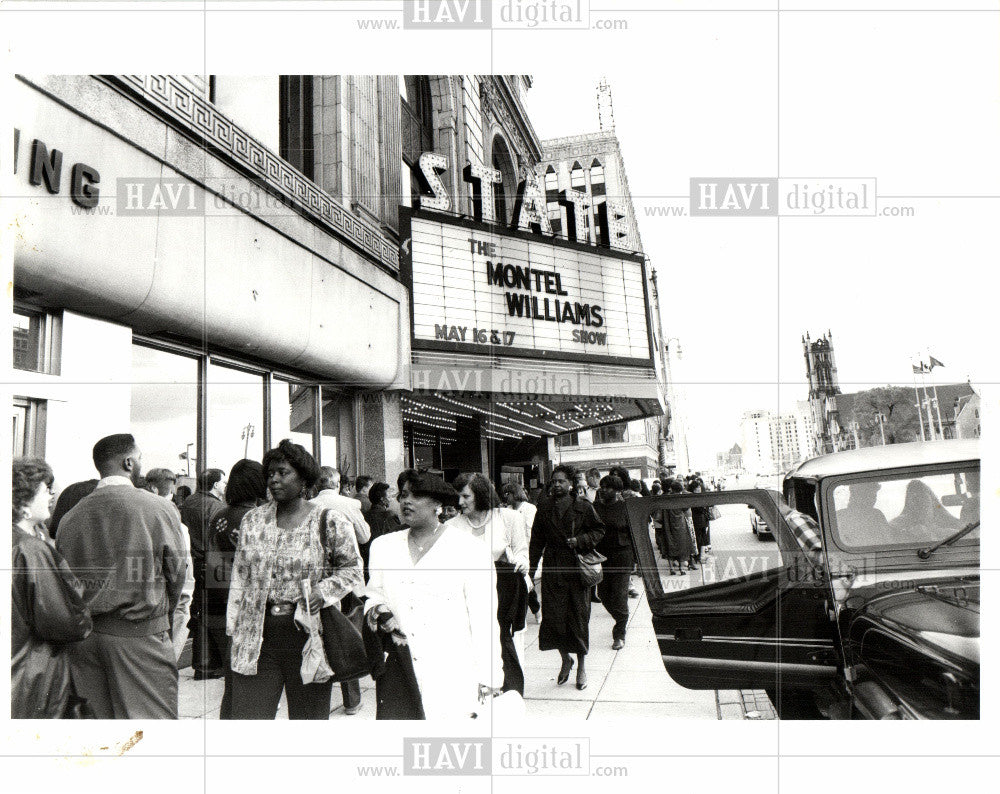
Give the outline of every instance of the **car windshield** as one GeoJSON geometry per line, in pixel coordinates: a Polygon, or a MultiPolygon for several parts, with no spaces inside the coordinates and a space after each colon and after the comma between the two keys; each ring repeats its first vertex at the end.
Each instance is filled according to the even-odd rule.
{"type": "MultiPolygon", "coordinates": [[[[875,547],[905,545],[924,545],[944,540],[963,527],[980,519],[979,468],[956,471],[886,476],[861,479],[854,478],[833,488],[833,531],[843,545],[851,547],[875,547]]],[[[979,543],[979,527],[963,538],[962,543],[979,543]]]]}

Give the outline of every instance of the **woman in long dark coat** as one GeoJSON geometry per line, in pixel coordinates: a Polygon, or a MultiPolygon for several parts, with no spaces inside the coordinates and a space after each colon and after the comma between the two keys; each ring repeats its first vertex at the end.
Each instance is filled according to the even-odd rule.
{"type": "MultiPolygon", "coordinates": [[[[689,565],[695,546],[693,539],[693,525],[690,509],[669,509],[664,511],[664,525],[667,554],[670,575],[675,575],[675,563],[678,575],[686,575],[683,566],[686,561],[689,565]]],[[[680,494],[684,492],[684,486],[682,481],[676,479],[670,482],[669,494],[680,494]]]]}
{"type": "Polygon", "coordinates": [[[532,527],[529,554],[529,576],[533,576],[544,556],[542,575],[542,620],[539,632],[539,650],[557,649],[561,654],[562,663],[557,680],[558,685],[565,683],[573,666],[572,653],[577,655],[576,689],[586,689],[585,657],[589,649],[590,589],[581,580],[576,553],[593,550],[604,534],[604,526],[590,502],[573,496],[574,469],[561,464],[554,469],[551,482],[551,494],[539,507],[532,527]]]}
{"type": "MultiPolygon", "coordinates": [[[[691,509],[693,523],[696,537],[697,549],[694,559],[701,564],[702,549],[710,544],[710,527],[711,515],[709,506],[695,507],[691,509]]],[[[695,478],[689,485],[689,490],[693,493],[705,493],[704,482],[699,478],[695,478]]]]}

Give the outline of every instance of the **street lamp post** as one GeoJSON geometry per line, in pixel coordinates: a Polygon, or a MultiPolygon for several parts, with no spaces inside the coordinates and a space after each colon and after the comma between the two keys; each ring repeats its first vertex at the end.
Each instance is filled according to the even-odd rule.
{"type": "Polygon", "coordinates": [[[186,449],[184,453],[180,456],[185,460],[186,464],[186,476],[190,478],[190,463],[191,459],[190,455],[190,451],[193,446],[195,446],[194,442],[186,444],[186,449]]]}
{"type": "Polygon", "coordinates": [[[886,417],[882,412],[877,412],[875,418],[877,423],[880,431],[881,439],[881,443],[883,446],[887,444],[886,443],[884,428],[886,417]]]}
{"type": "Polygon", "coordinates": [[[246,459],[248,455],[248,447],[250,439],[255,435],[255,428],[252,423],[248,423],[248,426],[243,427],[241,437],[245,442],[244,455],[244,459],[246,459]]]}
{"type": "Polygon", "coordinates": [[[679,338],[675,337],[669,337],[663,341],[665,356],[666,373],[669,398],[671,403],[672,425],[674,429],[675,447],[678,465],[681,461],[681,452],[683,456],[683,463],[686,471],[690,471],[690,464],[688,448],[682,413],[677,403],[677,394],[672,373],[670,343],[675,341],[676,345],[674,350],[679,360],[682,356],[682,350],[679,338]],[[677,449],[678,443],[681,449],[677,449]]]}

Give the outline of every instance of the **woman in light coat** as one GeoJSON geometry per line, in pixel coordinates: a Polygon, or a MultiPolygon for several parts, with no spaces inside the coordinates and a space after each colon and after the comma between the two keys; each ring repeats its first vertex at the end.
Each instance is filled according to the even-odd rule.
{"type": "MultiPolygon", "coordinates": [[[[367,625],[408,649],[426,719],[487,717],[491,700],[502,680],[498,623],[494,616],[495,570],[487,546],[461,529],[438,522],[442,504],[456,496],[453,489],[436,476],[408,470],[399,477],[401,518],[408,529],[379,537],[370,546],[369,573],[365,610],[367,625]]],[[[400,682],[386,678],[398,675],[398,667],[388,667],[376,681],[380,713],[383,705],[379,690],[399,690],[400,682]]]]}

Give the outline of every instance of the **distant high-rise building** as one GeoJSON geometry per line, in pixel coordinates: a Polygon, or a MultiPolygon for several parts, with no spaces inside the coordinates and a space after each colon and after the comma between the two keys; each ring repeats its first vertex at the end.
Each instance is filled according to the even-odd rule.
{"type": "Polygon", "coordinates": [[[751,474],[767,475],[785,471],[811,455],[811,440],[809,432],[810,416],[803,403],[799,403],[795,411],[779,414],[764,410],[746,412],[741,420],[742,460],[744,469],[751,474]]]}

